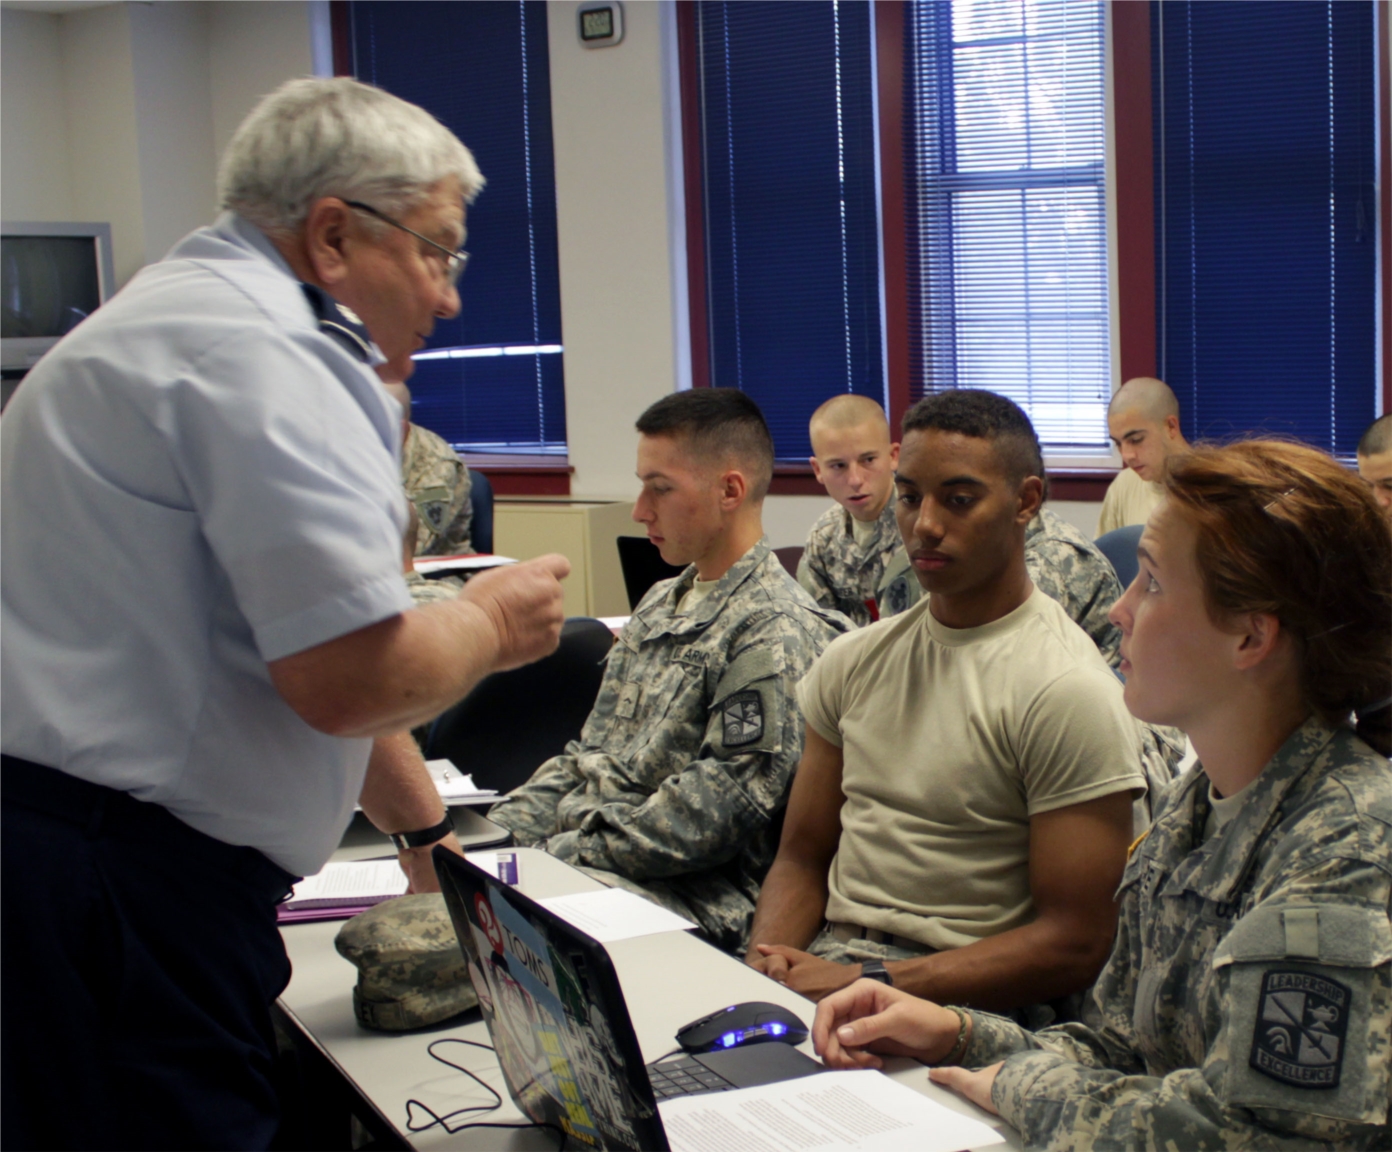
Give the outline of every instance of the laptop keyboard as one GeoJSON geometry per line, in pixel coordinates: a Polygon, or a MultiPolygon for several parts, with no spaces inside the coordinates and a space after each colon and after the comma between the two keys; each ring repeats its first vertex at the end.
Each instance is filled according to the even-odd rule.
{"type": "Polygon", "coordinates": [[[656,1100],[678,1096],[728,1090],[737,1087],[688,1055],[678,1058],[646,1066],[656,1100]]]}

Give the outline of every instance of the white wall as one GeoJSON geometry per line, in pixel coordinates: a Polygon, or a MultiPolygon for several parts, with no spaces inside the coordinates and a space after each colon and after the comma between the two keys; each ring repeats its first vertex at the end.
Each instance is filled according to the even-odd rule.
{"type": "MultiPolygon", "coordinates": [[[[200,6],[209,9],[208,50],[208,77],[212,107],[212,147],[215,156],[220,156],[232,133],[261,97],[289,78],[316,74],[315,21],[321,21],[327,31],[327,3],[306,3],[301,0],[257,0],[219,0],[200,6]]],[[[331,61],[318,60],[323,75],[331,73],[331,61]]]]}
{"type": "Polygon", "coordinates": [[[323,65],[326,10],[323,0],[267,2],[164,0],[157,4],[114,4],[55,15],[1,8],[0,139],[4,175],[0,203],[5,219],[105,221],[111,223],[117,284],[122,284],[146,262],[158,259],[185,233],[212,220],[216,210],[215,159],[238,123],[260,96],[288,78],[313,73],[317,55],[323,65]]]}
{"type": "Polygon", "coordinates": [[[0,8],[0,131],[0,152],[3,156],[3,179],[0,183],[0,216],[7,220],[73,220],[68,153],[68,132],[62,68],[60,18],[50,14],[0,8]]]}
{"type": "Polygon", "coordinates": [[[658,3],[631,3],[625,6],[625,35],[620,45],[596,49],[582,47],[577,36],[577,5],[569,0],[550,0],[548,21],[568,437],[574,495],[634,497],[638,487],[633,475],[636,441],[632,423],[644,408],[675,388],[676,372],[673,335],[662,39],[664,15],[658,3]]]}
{"type": "Polygon", "coordinates": [[[207,223],[215,213],[212,101],[208,80],[209,11],[221,5],[168,2],[157,5],[131,4],[126,9],[129,21],[135,116],[137,127],[145,263],[158,261],[183,235],[207,223]]]}

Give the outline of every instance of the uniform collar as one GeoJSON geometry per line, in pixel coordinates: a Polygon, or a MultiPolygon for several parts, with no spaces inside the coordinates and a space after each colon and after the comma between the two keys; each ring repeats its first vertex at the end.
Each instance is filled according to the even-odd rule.
{"type": "MultiPolygon", "coordinates": [[[[321,288],[304,282],[299,282],[315,324],[320,330],[361,362],[371,367],[385,362],[385,357],[371,339],[367,329],[358,317],[321,288]]],[[[214,230],[232,242],[255,252],[292,280],[298,279],[289,264],[267,234],[255,224],[233,212],[224,211],[214,225],[214,230]]]]}
{"type": "Polygon", "coordinates": [[[689,565],[675,580],[660,599],[638,615],[648,627],[642,639],[646,640],[667,634],[680,635],[704,630],[716,618],[739,587],[761,567],[770,554],[772,545],[765,535],[727,571],[712,591],[690,615],[679,614],[677,608],[682,598],[692,587],[697,575],[696,564],[689,565]]]}
{"type": "MultiPolygon", "coordinates": [[[[901,543],[894,511],[897,496],[892,492],[889,499],[876,522],[876,534],[871,539],[871,547],[868,551],[878,554],[891,540],[897,546],[901,543]]],[[[843,533],[854,543],[855,539],[852,515],[845,508],[841,507],[843,533]]]]}
{"type": "Polygon", "coordinates": [[[1254,865],[1257,853],[1272,825],[1280,819],[1287,799],[1337,733],[1335,728],[1312,716],[1291,734],[1251,784],[1251,793],[1220,835],[1201,845],[1203,829],[1211,807],[1208,798],[1209,779],[1197,763],[1180,787],[1181,799],[1160,818],[1166,830],[1153,842],[1174,844],[1176,856],[1189,863],[1176,867],[1170,882],[1219,903],[1232,903],[1242,889],[1254,865]]]}

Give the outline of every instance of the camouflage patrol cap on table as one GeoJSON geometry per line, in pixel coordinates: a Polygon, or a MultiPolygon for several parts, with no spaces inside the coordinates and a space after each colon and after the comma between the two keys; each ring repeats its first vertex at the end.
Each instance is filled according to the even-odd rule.
{"type": "Polygon", "coordinates": [[[348,921],[335,937],[337,951],[360,969],[353,995],[354,1012],[361,1025],[378,1030],[400,1031],[433,1024],[470,1009],[478,1003],[458,940],[441,894],[407,895],[382,903],[348,921]]]}

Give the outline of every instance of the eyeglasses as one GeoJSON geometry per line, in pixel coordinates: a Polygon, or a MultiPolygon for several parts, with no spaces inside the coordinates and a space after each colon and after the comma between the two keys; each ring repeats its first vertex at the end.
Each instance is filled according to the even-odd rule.
{"type": "Polygon", "coordinates": [[[456,286],[469,260],[469,252],[462,250],[453,250],[408,227],[392,217],[365,203],[357,201],[343,201],[350,207],[368,214],[421,240],[443,255],[446,276],[451,286],[456,286]]]}

